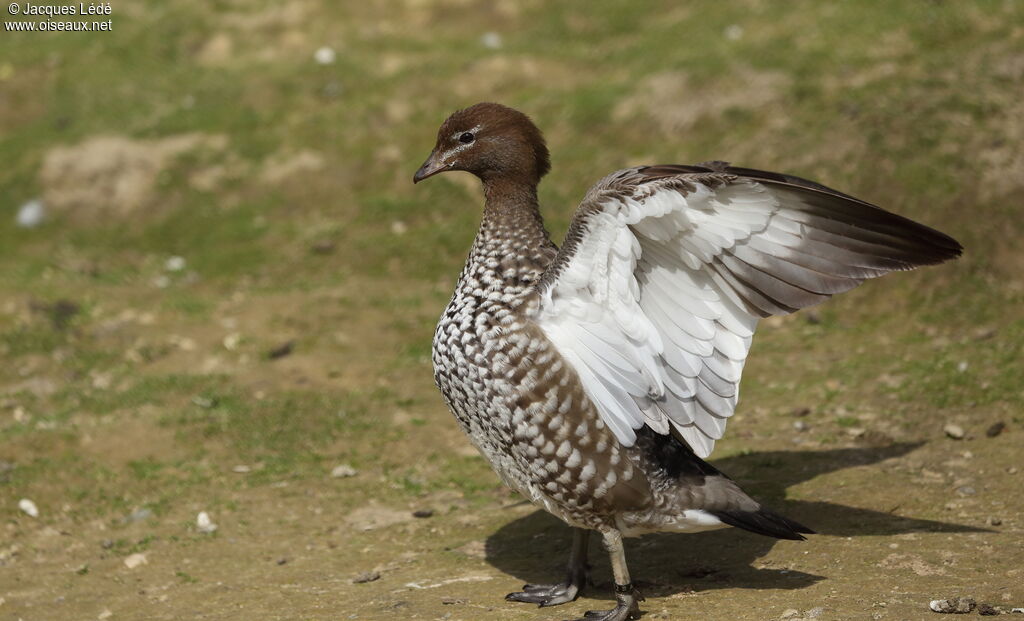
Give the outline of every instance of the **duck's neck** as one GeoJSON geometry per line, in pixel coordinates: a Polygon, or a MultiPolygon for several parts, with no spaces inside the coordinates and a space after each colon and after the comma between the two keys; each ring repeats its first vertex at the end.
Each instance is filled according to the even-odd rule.
{"type": "Polygon", "coordinates": [[[503,178],[485,180],[483,184],[485,200],[481,234],[487,233],[504,237],[510,237],[527,244],[548,241],[549,237],[543,223],[539,208],[536,184],[503,178]]]}
{"type": "Polygon", "coordinates": [[[557,250],[544,227],[537,200],[536,185],[498,179],[489,179],[484,182],[485,203],[483,219],[472,249],[463,279],[472,278],[476,287],[482,285],[488,288],[496,288],[515,293],[521,291],[537,279],[553,258],[557,250]]]}

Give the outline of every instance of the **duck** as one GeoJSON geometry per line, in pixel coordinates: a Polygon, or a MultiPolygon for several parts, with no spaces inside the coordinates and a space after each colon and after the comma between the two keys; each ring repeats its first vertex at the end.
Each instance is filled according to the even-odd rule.
{"type": "Polygon", "coordinates": [[[641,595],[632,583],[622,540],[652,532],[693,533],[732,526],[779,539],[801,540],[813,530],[762,505],[706,460],[736,409],[741,373],[759,320],[809,307],[883,274],[944,262],[962,254],[962,245],[941,232],[841,192],[796,176],[732,166],[719,160],[699,164],[636,166],[610,173],[590,188],[576,210],[560,247],[551,240],[540,211],[537,186],[551,168],[544,135],[526,114],[498,103],[484,102],[453,112],[440,126],[432,152],[413,177],[414,184],[454,170],[471,173],[482,183],[484,200],[481,222],[450,301],[438,321],[431,348],[435,382],[459,426],[505,484],[574,529],[567,570],[562,582],[525,585],[505,599],[547,607],[574,601],[587,585],[589,536],[597,532],[610,558],[616,606],[609,610],[585,612],[586,621],[619,621],[638,618],[641,595]]]}

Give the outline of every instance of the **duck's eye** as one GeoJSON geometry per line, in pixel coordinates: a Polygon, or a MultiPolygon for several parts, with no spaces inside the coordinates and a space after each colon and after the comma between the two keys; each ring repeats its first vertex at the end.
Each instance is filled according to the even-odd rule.
{"type": "Polygon", "coordinates": [[[472,143],[475,139],[474,133],[469,132],[463,132],[459,137],[459,141],[464,144],[468,144],[472,143]]]}

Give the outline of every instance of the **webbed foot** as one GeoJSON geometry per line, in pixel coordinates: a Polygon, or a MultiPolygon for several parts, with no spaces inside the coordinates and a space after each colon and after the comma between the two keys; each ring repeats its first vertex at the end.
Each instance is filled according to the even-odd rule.
{"type": "Polygon", "coordinates": [[[567,578],[564,582],[551,585],[545,585],[525,584],[522,592],[514,592],[506,595],[505,600],[537,604],[541,607],[553,606],[574,601],[581,593],[587,581],[588,572],[587,557],[587,546],[589,531],[575,527],[572,549],[570,556],[567,578]]]}
{"type": "Polygon", "coordinates": [[[616,585],[616,605],[613,609],[604,611],[587,611],[582,618],[572,621],[623,621],[639,619],[640,615],[638,603],[644,599],[629,585],[616,585]]]}
{"type": "Polygon", "coordinates": [[[579,595],[583,585],[583,581],[576,583],[572,581],[550,585],[525,584],[522,592],[513,592],[505,596],[505,600],[537,604],[541,607],[553,606],[574,601],[579,595]]]}

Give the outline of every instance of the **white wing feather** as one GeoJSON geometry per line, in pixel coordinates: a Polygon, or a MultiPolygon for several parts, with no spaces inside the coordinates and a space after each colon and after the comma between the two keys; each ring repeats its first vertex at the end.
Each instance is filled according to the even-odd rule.
{"type": "Polygon", "coordinates": [[[550,280],[541,286],[542,302],[535,321],[577,373],[587,393],[620,443],[630,447],[636,440],[635,430],[646,424],[663,435],[674,429],[701,458],[709,455],[736,407],[740,376],[759,317],[786,312],[812,304],[885,272],[948,258],[926,244],[935,240],[906,241],[898,225],[921,237],[941,234],[840,194],[829,196],[830,206],[808,189],[767,186],[753,179],[729,175],[728,181],[691,174],[637,181],[638,168],[612,174],[594,187],[577,216],[582,232],[550,280]],[[850,214],[849,201],[868,211],[850,214]]]}

